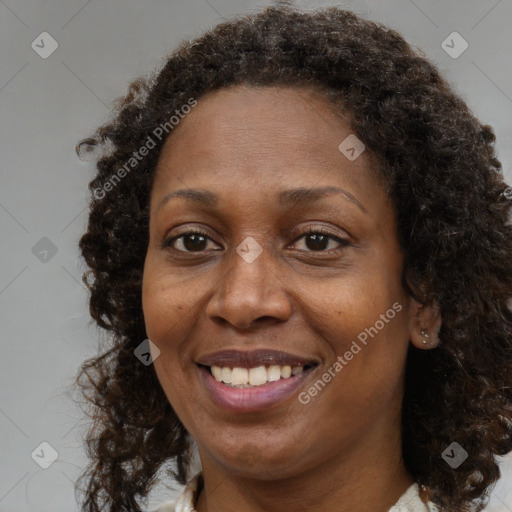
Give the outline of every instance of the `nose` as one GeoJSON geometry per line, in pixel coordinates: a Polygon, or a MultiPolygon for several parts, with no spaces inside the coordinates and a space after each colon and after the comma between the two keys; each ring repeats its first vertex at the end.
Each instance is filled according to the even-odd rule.
{"type": "Polygon", "coordinates": [[[206,307],[206,313],[208,317],[217,322],[230,324],[238,329],[250,329],[266,324],[271,325],[286,321],[291,315],[292,307],[289,296],[286,291],[286,284],[283,276],[279,274],[275,259],[268,249],[263,249],[260,255],[252,262],[247,261],[235,251],[225,257],[228,259],[220,277],[216,289],[206,307]]]}

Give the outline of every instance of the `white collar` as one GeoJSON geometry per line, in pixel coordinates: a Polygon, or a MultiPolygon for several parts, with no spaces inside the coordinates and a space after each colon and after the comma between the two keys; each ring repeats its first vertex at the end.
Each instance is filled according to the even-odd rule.
{"type": "MultiPolygon", "coordinates": [[[[198,471],[189,481],[176,500],[162,505],[155,512],[196,512],[194,506],[196,499],[196,495],[199,479],[201,476],[201,471],[198,471]]],[[[419,493],[419,487],[416,482],[410,486],[398,500],[387,512],[438,512],[438,509],[431,503],[425,504],[421,499],[419,493]]]]}

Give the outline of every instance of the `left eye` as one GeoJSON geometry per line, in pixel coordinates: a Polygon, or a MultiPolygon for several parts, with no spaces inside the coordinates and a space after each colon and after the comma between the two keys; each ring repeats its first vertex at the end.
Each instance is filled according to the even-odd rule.
{"type": "Polygon", "coordinates": [[[309,250],[308,252],[312,251],[315,252],[321,252],[326,251],[327,247],[331,241],[335,242],[340,246],[344,247],[349,245],[348,241],[339,237],[324,231],[320,230],[311,230],[301,235],[297,240],[304,239],[305,245],[309,250]]]}

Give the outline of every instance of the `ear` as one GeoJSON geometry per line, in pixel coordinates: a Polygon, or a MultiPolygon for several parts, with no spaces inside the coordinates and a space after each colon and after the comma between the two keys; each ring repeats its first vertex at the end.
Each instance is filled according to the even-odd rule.
{"type": "Polygon", "coordinates": [[[423,305],[413,299],[411,306],[411,314],[409,318],[409,336],[411,343],[418,348],[427,350],[437,347],[439,343],[439,331],[441,327],[442,321],[441,315],[437,304],[427,305],[423,305]]]}

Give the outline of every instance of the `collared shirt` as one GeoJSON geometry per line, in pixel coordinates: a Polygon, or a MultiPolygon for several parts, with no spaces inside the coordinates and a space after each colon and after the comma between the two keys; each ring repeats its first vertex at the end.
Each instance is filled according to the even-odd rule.
{"type": "MultiPolygon", "coordinates": [[[[196,512],[195,506],[198,484],[201,477],[201,471],[199,471],[187,484],[181,493],[175,501],[167,502],[161,505],[155,512],[196,512]]],[[[430,502],[426,504],[421,500],[419,493],[419,487],[416,482],[410,486],[392,507],[387,512],[438,512],[438,509],[430,502]]]]}

